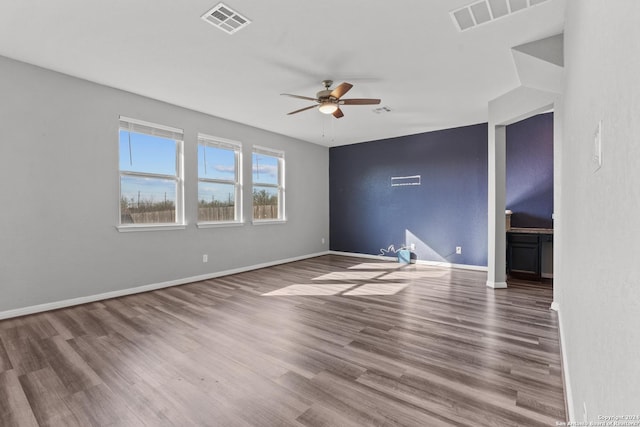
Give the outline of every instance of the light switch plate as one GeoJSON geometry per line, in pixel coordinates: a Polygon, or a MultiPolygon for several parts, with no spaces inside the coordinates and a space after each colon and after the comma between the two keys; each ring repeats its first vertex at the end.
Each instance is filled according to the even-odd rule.
{"type": "Polygon", "coordinates": [[[593,151],[593,173],[597,172],[602,166],[602,120],[600,120],[594,132],[593,151]]]}

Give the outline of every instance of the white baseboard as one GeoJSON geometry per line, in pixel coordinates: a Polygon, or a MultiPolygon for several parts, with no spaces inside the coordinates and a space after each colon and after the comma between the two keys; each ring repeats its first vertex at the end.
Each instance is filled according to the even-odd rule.
{"type": "Polygon", "coordinates": [[[573,400],[567,357],[566,344],[561,311],[559,302],[553,301],[550,308],[557,312],[558,320],[558,326],[560,341],[560,347],[562,363],[562,369],[565,394],[568,419],[569,422],[573,423],[577,422],[574,411],[573,400]]]}
{"type": "Polygon", "coordinates": [[[109,292],[69,299],[4,311],[0,312],[0,320],[33,314],[78,305],[150,291],[215,278],[249,271],[306,259],[324,255],[328,255],[329,251],[325,251],[319,253],[311,254],[269,262],[201,275],[188,277],[159,283],[151,284],[109,292]]]}
{"type": "Polygon", "coordinates": [[[373,259],[389,261],[397,261],[397,257],[384,256],[372,255],[368,254],[354,253],[337,251],[329,250],[329,254],[335,255],[352,257],[369,259],[373,259]]]}
{"type": "MultiPolygon", "coordinates": [[[[444,262],[421,260],[417,260],[415,264],[457,269],[463,269],[479,271],[488,271],[488,268],[485,266],[481,266],[461,264],[456,264],[452,263],[444,262]]],[[[392,261],[397,261],[397,257],[386,256],[356,253],[345,252],[335,251],[329,251],[330,254],[337,255],[354,257],[372,259],[392,261]]]]}
{"type": "Polygon", "coordinates": [[[487,287],[495,289],[504,289],[508,287],[506,282],[501,282],[487,281],[486,284],[487,287]]]}

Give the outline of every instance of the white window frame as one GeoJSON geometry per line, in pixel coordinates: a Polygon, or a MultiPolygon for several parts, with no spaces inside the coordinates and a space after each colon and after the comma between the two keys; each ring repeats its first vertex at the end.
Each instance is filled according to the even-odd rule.
{"type": "MultiPolygon", "coordinates": [[[[171,139],[176,142],[176,175],[171,175],[141,172],[125,171],[121,170],[118,164],[119,173],[118,180],[118,211],[117,228],[120,232],[161,230],[182,229],[186,228],[184,209],[184,133],[182,129],[172,127],[123,116],[119,116],[119,130],[125,130],[131,132],[171,139]],[[122,193],[121,182],[123,176],[172,180],[176,182],[175,222],[169,223],[125,224],[121,224],[121,206],[120,202],[122,193]]],[[[120,144],[118,131],[118,146],[120,144]]]]}
{"type": "Polygon", "coordinates": [[[254,145],[252,149],[252,178],[253,176],[253,154],[260,154],[277,158],[278,160],[278,183],[276,184],[254,182],[252,179],[252,214],[252,224],[263,224],[282,223],[286,222],[285,195],[285,152],[283,151],[261,146],[254,145]],[[276,188],[278,193],[278,218],[268,219],[260,219],[253,218],[253,188],[256,186],[276,188]]]}
{"type": "MultiPolygon", "coordinates": [[[[230,184],[234,185],[235,192],[234,215],[235,220],[229,221],[200,221],[198,218],[197,227],[202,228],[239,225],[243,225],[243,216],[242,201],[243,197],[242,176],[242,145],[240,142],[199,133],[198,136],[198,156],[200,155],[200,145],[216,148],[230,150],[234,152],[235,164],[235,180],[213,179],[200,176],[198,170],[198,186],[200,182],[230,184]]],[[[198,167],[201,159],[198,157],[198,167]]],[[[198,204],[200,202],[198,197],[198,204]]]]}

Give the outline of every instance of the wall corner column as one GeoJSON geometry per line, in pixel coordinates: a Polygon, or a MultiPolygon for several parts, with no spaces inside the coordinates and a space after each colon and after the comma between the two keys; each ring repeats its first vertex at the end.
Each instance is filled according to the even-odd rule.
{"type": "Polygon", "coordinates": [[[486,286],[496,289],[507,287],[506,278],[506,235],[505,216],[506,194],[506,127],[502,125],[496,125],[490,121],[488,128],[488,270],[486,286]]]}

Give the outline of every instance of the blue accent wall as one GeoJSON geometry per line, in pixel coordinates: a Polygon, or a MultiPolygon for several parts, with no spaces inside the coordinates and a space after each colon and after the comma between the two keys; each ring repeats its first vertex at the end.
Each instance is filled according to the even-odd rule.
{"type": "Polygon", "coordinates": [[[553,113],[546,113],[506,126],[506,209],[513,211],[511,222],[512,227],[531,227],[552,228],[553,224],[551,216],[553,212],[553,113]]]}
{"type": "Polygon", "coordinates": [[[403,244],[415,243],[417,259],[472,265],[487,266],[487,123],[383,140],[330,148],[330,250],[374,255],[384,253],[392,245],[397,249],[403,244]],[[421,186],[391,186],[391,177],[421,175],[421,186]],[[462,254],[455,254],[456,246],[462,246],[462,254]]]}

